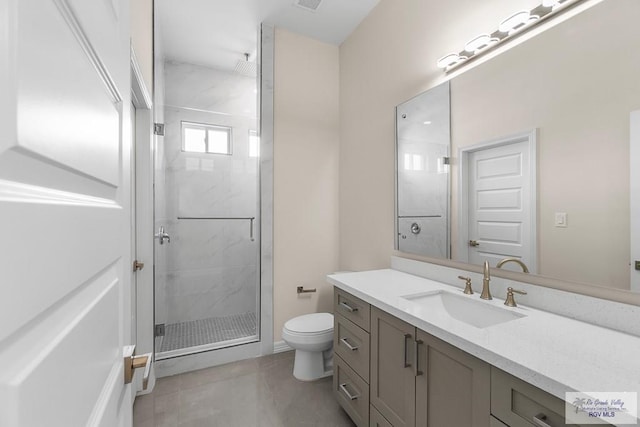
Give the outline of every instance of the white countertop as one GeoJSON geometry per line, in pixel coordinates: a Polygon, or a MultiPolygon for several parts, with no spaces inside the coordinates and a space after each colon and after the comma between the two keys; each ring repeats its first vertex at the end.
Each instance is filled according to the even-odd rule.
{"type": "Polygon", "coordinates": [[[438,290],[443,290],[458,294],[464,297],[479,300],[479,294],[464,295],[459,288],[399,271],[387,269],[381,270],[335,274],[327,276],[329,283],[485,361],[564,400],[566,391],[596,392],[640,392],[640,338],[635,336],[520,305],[515,308],[504,307],[502,298],[481,302],[526,315],[521,318],[480,329],[450,317],[417,308],[415,304],[400,296],[438,290]]]}

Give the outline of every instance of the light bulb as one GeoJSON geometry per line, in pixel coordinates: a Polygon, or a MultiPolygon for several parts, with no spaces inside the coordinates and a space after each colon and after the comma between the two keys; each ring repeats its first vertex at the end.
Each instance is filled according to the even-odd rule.
{"type": "Polygon", "coordinates": [[[507,33],[510,35],[514,34],[520,31],[539,19],[538,15],[532,15],[527,11],[521,11],[515,13],[504,20],[499,24],[498,30],[503,33],[507,33]]]}
{"type": "Polygon", "coordinates": [[[471,53],[476,54],[480,51],[489,47],[497,43],[500,40],[497,38],[493,38],[487,34],[481,34],[468,42],[465,46],[465,51],[471,53]]]}
{"type": "Polygon", "coordinates": [[[437,61],[437,66],[442,69],[456,65],[468,59],[466,56],[461,56],[456,53],[451,53],[444,56],[437,61]]]}

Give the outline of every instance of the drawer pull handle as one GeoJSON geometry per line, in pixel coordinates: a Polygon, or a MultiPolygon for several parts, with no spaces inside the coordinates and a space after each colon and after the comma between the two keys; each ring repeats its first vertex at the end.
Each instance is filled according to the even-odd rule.
{"type": "Polygon", "coordinates": [[[538,415],[533,416],[533,422],[537,425],[541,427],[553,427],[545,421],[547,420],[547,416],[542,413],[536,414],[538,415]]]}
{"type": "Polygon", "coordinates": [[[356,307],[352,307],[348,304],[344,302],[340,302],[339,305],[346,309],[348,311],[353,313],[358,311],[358,308],[356,307]]]}
{"type": "Polygon", "coordinates": [[[358,394],[352,395],[348,390],[346,387],[348,385],[345,383],[343,383],[339,385],[339,386],[342,391],[349,399],[350,400],[355,400],[359,398],[361,396],[358,394]]]}
{"type": "Polygon", "coordinates": [[[412,338],[411,334],[405,334],[404,337],[404,356],[403,360],[404,364],[404,368],[406,368],[411,367],[411,363],[408,360],[408,346],[409,340],[412,338]]]}
{"type": "Polygon", "coordinates": [[[358,350],[359,346],[354,346],[352,345],[348,342],[346,337],[340,340],[349,350],[354,351],[358,350]]]}

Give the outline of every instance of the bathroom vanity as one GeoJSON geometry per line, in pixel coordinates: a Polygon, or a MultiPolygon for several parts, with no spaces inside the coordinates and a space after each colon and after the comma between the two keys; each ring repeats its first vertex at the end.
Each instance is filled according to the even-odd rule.
{"type": "MultiPolygon", "coordinates": [[[[331,275],[327,278],[334,286],[334,368],[333,389],[337,400],[358,426],[469,426],[478,427],[519,426],[556,427],[565,425],[565,391],[593,392],[597,391],[638,392],[640,388],[640,337],[597,326],[522,305],[512,308],[503,306],[504,293],[496,288],[493,301],[480,301],[479,293],[465,296],[460,288],[400,271],[391,269],[331,275]]],[[[621,420],[612,419],[610,424],[614,425],[621,420]]]]}

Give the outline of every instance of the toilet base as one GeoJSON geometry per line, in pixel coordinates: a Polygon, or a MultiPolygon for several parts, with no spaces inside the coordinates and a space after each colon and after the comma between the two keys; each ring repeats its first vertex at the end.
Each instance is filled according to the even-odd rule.
{"type": "Polygon", "coordinates": [[[322,352],[318,351],[312,351],[296,350],[295,353],[293,376],[297,379],[303,381],[311,381],[330,376],[333,374],[333,348],[322,352]]]}

